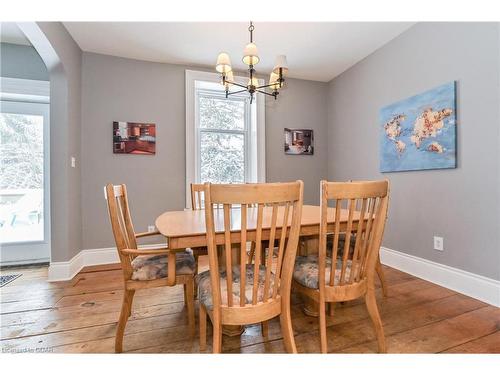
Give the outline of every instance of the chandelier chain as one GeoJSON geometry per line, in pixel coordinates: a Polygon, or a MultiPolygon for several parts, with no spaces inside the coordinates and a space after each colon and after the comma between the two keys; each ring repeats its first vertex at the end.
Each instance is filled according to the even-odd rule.
{"type": "Polygon", "coordinates": [[[253,35],[254,27],[252,21],[250,21],[250,25],[248,29],[248,30],[250,33],[250,43],[254,42],[253,41],[253,35]]]}

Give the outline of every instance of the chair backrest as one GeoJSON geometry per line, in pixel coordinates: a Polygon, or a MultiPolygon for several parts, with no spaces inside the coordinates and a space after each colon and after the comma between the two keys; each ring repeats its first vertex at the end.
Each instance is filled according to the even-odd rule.
{"type": "Polygon", "coordinates": [[[321,214],[319,248],[319,288],[350,286],[363,282],[373,277],[387,216],[389,193],[389,184],[387,180],[377,181],[335,182],[321,181],[321,214]],[[333,241],[328,245],[332,247],[327,250],[327,236],[333,234],[333,241]],[[331,254],[331,265],[326,263],[327,253],[331,254]],[[328,225],[328,217],[333,217],[333,224],[328,225]],[[333,201],[333,208],[328,208],[329,203],[333,201]],[[343,241],[339,241],[343,234],[345,237],[343,241]],[[327,279],[327,266],[329,270],[329,278],[327,279]],[[353,247],[350,240],[355,238],[353,247]],[[338,245],[343,242],[343,248],[338,245]]]}
{"type": "Polygon", "coordinates": [[[192,208],[193,210],[197,210],[204,209],[204,184],[197,184],[191,183],[191,200],[192,208]]]}
{"type": "Polygon", "coordinates": [[[107,203],[109,216],[111,223],[116,245],[119,255],[123,271],[126,279],[129,279],[132,274],[132,270],[131,263],[133,256],[121,253],[121,250],[126,249],[137,249],[137,243],[133,226],[130,214],[126,187],[124,184],[118,185],[109,184],[104,187],[104,192],[107,203]]]}
{"type": "Polygon", "coordinates": [[[300,224],[303,199],[303,181],[286,183],[213,185],[209,183],[205,184],[207,240],[214,312],[220,307],[226,309],[255,306],[259,303],[260,307],[271,301],[275,302],[285,296],[289,298],[294,265],[300,230],[300,224]],[[248,280],[246,259],[247,241],[255,242],[255,263],[247,266],[253,271],[253,280],[248,280]],[[269,249],[263,267],[260,260],[262,240],[268,240],[277,247],[277,256],[273,262],[274,249],[269,249]],[[240,245],[239,264],[233,259],[233,245],[240,245]],[[220,274],[216,270],[226,273],[226,289],[222,292],[220,274]],[[239,288],[239,301],[233,299],[233,287],[239,288]],[[217,244],[222,252],[221,257],[224,261],[219,263],[217,244]],[[214,209],[215,204],[220,204],[222,209],[214,209]],[[246,290],[251,290],[248,295],[246,290]]]}
{"type": "MultiPolygon", "coordinates": [[[[195,210],[201,210],[205,208],[204,191],[204,184],[199,184],[191,183],[191,201],[192,209],[195,210]]],[[[217,204],[213,204],[215,208],[221,208],[221,205],[217,204]]],[[[254,205],[250,205],[251,207],[256,206],[254,205]]]]}

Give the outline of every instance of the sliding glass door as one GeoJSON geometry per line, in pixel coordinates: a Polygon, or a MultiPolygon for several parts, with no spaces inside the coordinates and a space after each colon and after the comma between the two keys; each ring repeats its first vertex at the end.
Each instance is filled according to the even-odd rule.
{"type": "Polygon", "coordinates": [[[0,101],[0,259],[2,265],[50,261],[49,170],[49,104],[14,101],[0,101]]]}

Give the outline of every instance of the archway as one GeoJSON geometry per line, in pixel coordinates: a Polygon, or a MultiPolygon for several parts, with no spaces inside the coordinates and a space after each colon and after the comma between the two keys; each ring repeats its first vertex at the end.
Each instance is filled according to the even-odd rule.
{"type": "Polygon", "coordinates": [[[70,261],[81,249],[81,214],[80,191],[80,172],[77,164],[72,168],[71,163],[71,158],[80,159],[80,124],[81,58],[81,51],[60,22],[26,22],[17,24],[36,50],[44,62],[49,72],[50,84],[50,175],[51,241],[51,265],[49,269],[49,280],[69,278],[70,275],[54,275],[54,264],[70,261]]]}

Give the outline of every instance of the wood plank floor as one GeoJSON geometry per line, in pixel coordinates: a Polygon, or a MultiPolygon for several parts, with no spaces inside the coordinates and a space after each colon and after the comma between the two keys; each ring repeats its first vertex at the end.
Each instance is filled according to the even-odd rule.
{"type": "MultiPolygon", "coordinates": [[[[114,337],[121,304],[123,282],[119,264],[86,268],[71,281],[52,283],[47,282],[47,267],[10,269],[1,270],[0,274],[23,273],[21,277],[0,289],[1,349],[3,353],[21,351],[77,353],[112,353],[114,349],[114,337]]],[[[389,353],[500,353],[500,309],[390,268],[384,267],[389,287],[389,296],[384,298],[378,288],[377,297],[385,331],[389,353]]],[[[156,353],[199,353],[198,338],[189,338],[182,286],[137,291],[134,301],[133,312],[127,326],[124,341],[124,351],[129,352],[156,353]]],[[[336,305],[334,318],[327,317],[329,353],[374,353],[377,347],[373,330],[362,300],[336,305]]],[[[268,338],[262,337],[259,325],[248,326],[241,337],[223,337],[223,351],[233,353],[278,353],[285,352],[278,319],[273,319],[270,324],[268,338]]],[[[319,348],[318,319],[305,316],[302,312],[302,302],[300,297],[293,295],[292,319],[298,352],[317,353],[319,348]]],[[[202,270],[207,261],[202,259],[202,270]]],[[[209,343],[207,352],[212,351],[209,343]]]]}

